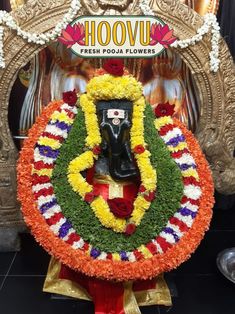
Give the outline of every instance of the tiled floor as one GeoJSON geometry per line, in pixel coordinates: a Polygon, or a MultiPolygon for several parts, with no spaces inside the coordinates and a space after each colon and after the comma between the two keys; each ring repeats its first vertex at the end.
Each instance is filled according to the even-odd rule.
{"type": "MultiPolygon", "coordinates": [[[[235,208],[231,207],[231,209],[225,211],[217,208],[214,211],[214,215],[210,230],[195,253],[188,262],[185,263],[177,269],[166,275],[166,278],[170,285],[176,287],[178,296],[173,298],[173,308],[155,307],[151,307],[141,308],[142,314],[161,314],[165,313],[174,314],[235,314],[235,285],[230,282],[221,275],[217,269],[216,264],[216,256],[222,250],[229,247],[235,247],[235,208]]],[[[51,299],[50,295],[42,292],[42,287],[47,269],[49,258],[48,254],[34,241],[33,237],[28,234],[22,234],[22,250],[17,253],[0,253],[0,314],[7,314],[93,314],[94,310],[93,306],[90,302],[71,300],[51,299]]]]}

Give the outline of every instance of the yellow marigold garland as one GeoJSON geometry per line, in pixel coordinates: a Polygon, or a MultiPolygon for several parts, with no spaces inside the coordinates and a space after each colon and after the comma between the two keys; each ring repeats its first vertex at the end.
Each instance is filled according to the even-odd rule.
{"type": "MultiPolygon", "coordinates": [[[[130,76],[117,77],[107,74],[94,78],[87,84],[87,93],[80,96],[80,105],[84,113],[87,133],[86,144],[88,150],[70,162],[68,169],[68,180],[74,191],[78,193],[84,199],[86,194],[92,192],[93,188],[84,178],[80,172],[90,168],[94,165],[94,161],[98,156],[92,152],[93,148],[101,144],[101,138],[96,111],[96,101],[101,100],[122,99],[126,99],[133,102],[133,112],[132,125],[130,133],[131,148],[135,156],[140,173],[141,182],[146,194],[156,191],[157,176],[156,171],[152,166],[150,160],[151,153],[146,148],[146,144],[144,138],[144,121],[145,100],[142,94],[142,87],[140,83],[136,81],[134,77],[130,76]],[[136,147],[141,147],[142,151],[136,153],[136,147]]],[[[134,208],[131,216],[129,220],[118,218],[110,211],[108,204],[100,195],[92,200],[90,205],[96,216],[104,227],[111,228],[116,232],[125,232],[128,223],[134,223],[137,227],[140,223],[145,211],[149,209],[151,202],[146,200],[140,191],[134,203],[134,208]]]]}

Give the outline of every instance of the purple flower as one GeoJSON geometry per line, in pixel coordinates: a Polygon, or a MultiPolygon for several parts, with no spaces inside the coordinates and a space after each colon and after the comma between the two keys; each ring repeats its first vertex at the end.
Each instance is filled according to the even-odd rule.
{"type": "Polygon", "coordinates": [[[164,232],[171,234],[175,233],[174,232],[172,228],[168,227],[166,227],[165,229],[164,227],[164,232]]]}
{"type": "Polygon", "coordinates": [[[93,258],[97,258],[101,253],[98,249],[94,248],[93,247],[90,253],[90,254],[93,258]]]}
{"type": "Polygon", "coordinates": [[[69,230],[72,226],[70,222],[68,221],[67,221],[60,227],[59,232],[59,237],[62,238],[63,238],[68,234],[69,230]]]}
{"type": "Polygon", "coordinates": [[[51,158],[55,159],[57,158],[59,154],[59,150],[53,150],[51,147],[47,146],[37,145],[37,146],[39,149],[40,155],[51,158]]]}
{"type": "Polygon", "coordinates": [[[44,204],[40,206],[40,210],[42,214],[44,213],[50,208],[57,204],[57,203],[56,199],[53,199],[53,200],[44,204]]]}
{"type": "Polygon", "coordinates": [[[166,144],[169,145],[173,145],[171,146],[176,147],[180,142],[184,142],[185,140],[185,139],[184,135],[177,135],[177,136],[169,140],[166,144]]]}
{"type": "Polygon", "coordinates": [[[182,170],[186,170],[190,168],[191,168],[195,169],[196,167],[196,165],[194,164],[178,164],[179,168],[182,170]]]}
{"type": "Polygon", "coordinates": [[[197,213],[196,213],[192,211],[186,207],[182,207],[184,208],[180,208],[179,211],[183,216],[192,216],[190,217],[195,218],[197,213]]]}
{"type": "Polygon", "coordinates": [[[121,260],[124,261],[128,261],[128,257],[125,251],[121,251],[120,254],[121,260]]]}
{"type": "Polygon", "coordinates": [[[179,237],[178,236],[172,228],[168,227],[167,227],[163,229],[164,232],[170,234],[172,234],[176,242],[177,242],[179,241],[179,237]]]}
{"type": "Polygon", "coordinates": [[[62,130],[67,130],[69,132],[71,128],[71,126],[70,126],[64,122],[58,121],[56,122],[50,122],[51,125],[54,125],[62,130]]]}

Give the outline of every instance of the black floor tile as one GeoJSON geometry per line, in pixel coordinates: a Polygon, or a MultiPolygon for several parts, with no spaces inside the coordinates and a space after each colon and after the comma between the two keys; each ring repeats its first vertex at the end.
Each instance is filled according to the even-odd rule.
{"type": "Polygon", "coordinates": [[[177,274],[183,273],[206,274],[217,273],[216,258],[219,252],[227,248],[235,247],[235,231],[212,231],[207,232],[205,237],[198,248],[188,261],[187,261],[175,270],[173,272],[177,274]]]}
{"type": "Polygon", "coordinates": [[[48,266],[50,257],[45,251],[34,239],[30,234],[21,234],[21,251],[17,253],[16,257],[10,271],[9,275],[45,275],[47,271],[48,266]]]}
{"type": "Polygon", "coordinates": [[[223,277],[223,276],[219,274],[217,275],[208,275],[199,276],[189,275],[175,276],[174,278],[178,291],[178,297],[173,299],[173,304],[172,308],[168,308],[160,307],[160,313],[163,314],[167,313],[172,314],[234,314],[235,304],[235,299],[234,295],[235,291],[235,285],[223,277]]]}
{"type": "Polygon", "coordinates": [[[12,276],[7,278],[5,282],[2,290],[0,294],[1,313],[8,314],[63,314],[67,313],[72,314],[78,313],[85,314],[94,314],[94,310],[92,302],[79,301],[71,299],[72,300],[67,300],[51,299],[50,294],[42,292],[44,277],[18,277],[12,276]]]}
{"type": "Polygon", "coordinates": [[[5,252],[1,252],[0,255],[0,276],[3,275],[5,275],[7,272],[14,257],[15,253],[13,252],[8,252],[10,253],[5,252]]]}

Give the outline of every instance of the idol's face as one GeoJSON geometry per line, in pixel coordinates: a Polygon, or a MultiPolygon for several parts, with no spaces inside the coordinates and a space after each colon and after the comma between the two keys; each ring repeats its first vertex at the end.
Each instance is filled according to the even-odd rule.
{"type": "Polygon", "coordinates": [[[125,180],[134,178],[138,176],[138,170],[133,159],[130,147],[130,131],[132,123],[132,114],[133,106],[131,102],[126,100],[112,100],[108,101],[97,101],[97,111],[102,139],[102,147],[104,155],[108,156],[109,164],[109,170],[110,174],[114,180],[125,180]]]}

